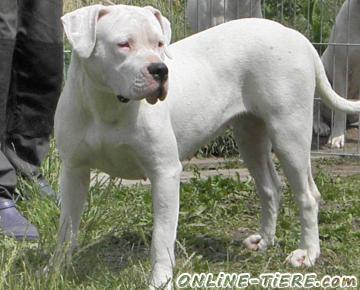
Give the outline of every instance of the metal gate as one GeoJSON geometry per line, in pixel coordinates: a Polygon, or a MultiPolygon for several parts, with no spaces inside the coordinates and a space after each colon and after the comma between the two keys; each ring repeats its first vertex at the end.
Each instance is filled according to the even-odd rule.
{"type": "MultiPolygon", "coordinates": [[[[360,2],[356,0],[105,0],[101,1],[91,0],[64,0],[64,13],[83,6],[100,3],[105,5],[120,4],[138,5],[140,6],[151,5],[159,9],[171,21],[172,27],[173,42],[179,40],[200,30],[240,17],[259,16],[259,12],[265,18],[274,20],[299,31],[309,39],[322,57],[326,67],[328,76],[335,90],[345,98],[359,99],[360,75],[360,2]]],[[[360,127],[359,116],[350,116],[346,118],[325,108],[319,99],[315,96],[314,122],[315,127],[323,129],[314,131],[312,149],[315,154],[326,154],[360,156],[360,127]],[[342,128],[346,128],[344,132],[345,138],[343,148],[333,148],[328,144],[328,140],[342,140],[336,135],[342,128]]],[[[70,48],[66,45],[65,54],[65,73],[70,59],[70,48]]],[[[336,145],[343,145],[339,141],[336,145]]]]}

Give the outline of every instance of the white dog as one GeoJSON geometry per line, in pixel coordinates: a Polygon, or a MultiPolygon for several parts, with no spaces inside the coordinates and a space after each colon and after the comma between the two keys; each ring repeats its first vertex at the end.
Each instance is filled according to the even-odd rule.
{"type": "MultiPolygon", "coordinates": [[[[336,18],[336,22],[332,30],[329,42],[341,44],[355,44],[354,46],[338,45],[329,45],[321,57],[323,63],[329,79],[332,84],[335,91],[340,95],[349,99],[360,99],[360,5],[360,0],[346,0],[342,6],[336,18]]],[[[338,111],[334,111],[334,125],[332,133],[332,138],[329,142],[333,148],[340,148],[344,147],[345,139],[346,121],[347,117],[345,112],[338,111]]],[[[322,136],[326,136],[330,134],[330,129],[327,123],[331,122],[331,113],[329,109],[322,107],[320,119],[320,123],[318,125],[318,110],[314,109],[314,133],[318,133],[322,136]]],[[[358,116],[348,115],[348,121],[355,122],[358,120],[358,116]]]]}
{"type": "Polygon", "coordinates": [[[301,219],[301,240],[299,248],[289,255],[288,262],[294,266],[312,266],[320,253],[317,217],[319,193],[312,177],[310,165],[310,152],[312,129],[313,96],[316,89],[329,106],[349,112],[360,112],[360,104],[343,99],[332,90],[319,57],[309,41],[298,32],[271,21],[260,19],[246,19],[229,22],[197,34],[169,46],[170,36],[169,22],[153,7],[142,8],[122,5],[107,7],[97,5],[79,9],[62,17],[66,34],[73,47],[73,52],[68,78],[57,108],[55,126],[56,139],[62,162],[60,186],[62,203],[59,239],[61,244],[68,241],[74,246],[88,189],[91,168],[98,168],[114,176],[130,179],[149,178],[151,182],[154,212],[154,224],[152,240],[152,271],[151,286],[160,286],[172,279],[172,269],[175,264],[174,251],[179,205],[179,184],[182,167],[180,161],[190,157],[200,146],[219,134],[228,126],[232,126],[241,153],[255,180],[262,207],[261,227],[258,234],[252,235],[245,240],[246,246],[253,250],[262,250],[273,244],[280,197],[280,182],[271,159],[271,147],[277,155],[299,204],[301,219]]]}
{"type": "Polygon", "coordinates": [[[232,20],[240,18],[255,17],[262,18],[261,5],[261,0],[188,0],[187,3],[185,12],[187,21],[188,21],[193,32],[198,32],[223,23],[232,20]]]}

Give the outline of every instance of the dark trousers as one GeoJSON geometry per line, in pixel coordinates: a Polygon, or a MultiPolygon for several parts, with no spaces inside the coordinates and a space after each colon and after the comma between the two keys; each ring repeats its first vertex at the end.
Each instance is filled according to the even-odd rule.
{"type": "Polygon", "coordinates": [[[62,83],[63,61],[62,28],[60,18],[62,14],[62,0],[0,0],[0,139],[1,143],[0,158],[0,195],[4,188],[11,193],[15,191],[16,181],[15,169],[29,177],[37,175],[41,163],[48,151],[49,145],[49,138],[52,131],[55,108],[59,97],[62,83]]]}

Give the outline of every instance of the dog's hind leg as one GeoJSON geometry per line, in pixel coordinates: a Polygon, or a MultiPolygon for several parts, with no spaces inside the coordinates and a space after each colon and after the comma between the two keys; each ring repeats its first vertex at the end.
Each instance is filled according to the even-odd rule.
{"type": "Polygon", "coordinates": [[[273,245],[274,241],[280,199],[281,183],[274,166],[271,156],[271,144],[264,122],[252,115],[243,115],[234,121],[234,135],[240,151],[241,156],[249,170],[255,181],[257,192],[260,198],[261,204],[261,227],[258,234],[251,235],[243,241],[247,248],[253,250],[264,250],[269,246],[273,245]]]}
{"type": "Polygon", "coordinates": [[[311,125],[307,126],[306,119],[312,117],[300,112],[295,114],[297,116],[292,116],[293,120],[297,120],[297,122],[292,122],[291,126],[284,125],[290,122],[288,116],[282,120],[277,119],[270,123],[269,129],[274,151],[278,157],[300,208],[301,234],[301,240],[299,248],[290,254],[287,259],[290,264],[296,267],[301,266],[313,266],[320,253],[320,249],[318,227],[318,202],[320,198],[320,194],[313,179],[311,171],[310,153],[311,143],[311,125]]]}

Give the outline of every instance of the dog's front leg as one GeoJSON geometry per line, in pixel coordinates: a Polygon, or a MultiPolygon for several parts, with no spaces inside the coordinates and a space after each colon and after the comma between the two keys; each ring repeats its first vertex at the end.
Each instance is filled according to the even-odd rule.
{"type": "Polygon", "coordinates": [[[332,135],[332,139],[328,141],[330,142],[331,148],[343,148],[345,144],[345,140],[346,122],[346,113],[337,111],[335,111],[334,114],[334,125],[332,135]]]}
{"type": "Polygon", "coordinates": [[[61,212],[58,237],[58,245],[50,265],[56,266],[63,261],[64,257],[68,260],[71,256],[72,252],[77,246],[77,235],[80,223],[80,221],[87,195],[90,179],[90,168],[74,167],[63,164],[61,172],[60,181],[61,205],[61,212]]]}
{"type": "MultiPolygon", "coordinates": [[[[347,119],[346,113],[339,111],[334,110],[334,125],[332,129],[331,137],[329,141],[331,148],[343,148],[345,144],[346,119],[347,119]]],[[[346,60],[340,57],[339,59],[336,59],[334,67],[336,67],[335,74],[333,81],[333,87],[338,94],[343,97],[347,97],[347,89],[348,91],[347,85],[348,81],[346,75],[347,69],[345,65],[346,64],[346,60]]],[[[344,55],[346,53],[342,51],[344,55]]]]}
{"type": "Polygon", "coordinates": [[[154,221],[151,250],[152,262],[152,274],[150,284],[151,284],[150,289],[154,289],[154,287],[166,287],[160,289],[172,289],[172,270],[175,265],[174,247],[175,243],[179,209],[179,195],[180,177],[182,169],[180,161],[177,166],[166,170],[164,167],[161,172],[154,174],[150,179],[152,186],[154,221]]]}

